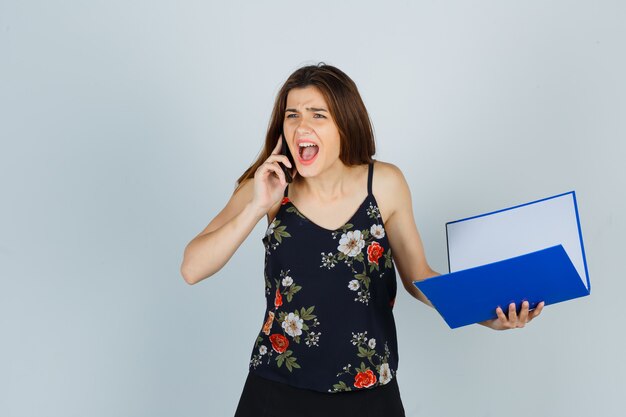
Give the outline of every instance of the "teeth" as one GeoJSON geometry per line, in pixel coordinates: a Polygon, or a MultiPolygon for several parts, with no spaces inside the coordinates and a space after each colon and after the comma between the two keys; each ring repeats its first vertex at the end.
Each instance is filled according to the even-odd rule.
{"type": "Polygon", "coordinates": [[[305,147],[316,146],[318,146],[312,143],[302,143],[298,145],[301,147],[305,147]]]}

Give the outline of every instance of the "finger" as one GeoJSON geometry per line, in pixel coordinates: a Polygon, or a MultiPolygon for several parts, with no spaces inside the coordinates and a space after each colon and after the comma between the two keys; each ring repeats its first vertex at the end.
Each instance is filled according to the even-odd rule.
{"type": "Polygon", "coordinates": [[[528,322],[529,308],[529,304],[527,300],[522,303],[522,307],[520,313],[519,319],[520,327],[524,327],[524,325],[528,322]]]}
{"type": "Polygon", "coordinates": [[[272,154],[266,159],[266,163],[267,162],[279,161],[283,163],[287,166],[291,168],[292,168],[292,165],[289,159],[286,155],[278,154],[272,154]]]}
{"type": "Polygon", "coordinates": [[[286,185],[287,184],[284,173],[280,167],[277,162],[266,162],[261,166],[264,166],[268,176],[269,174],[270,176],[270,172],[275,172],[279,179],[282,185],[286,185]]]}
{"type": "Polygon", "coordinates": [[[540,302],[530,315],[528,322],[529,322],[540,314],[545,304],[545,302],[543,301],[541,302],[540,302]]]}
{"type": "Polygon", "coordinates": [[[282,144],[282,136],[283,135],[279,136],[277,143],[271,153],[272,155],[280,153],[282,144]]]}
{"type": "Polygon", "coordinates": [[[496,313],[498,317],[502,323],[507,323],[507,318],[502,309],[498,306],[496,310],[496,313]]]}
{"type": "Polygon", "coordinates": [[[283,170],[279,165],[278,162],[273,162],[272,165],[279,177],[281,184],[286,186],[287,184],[286,178],[285,174],[283,170]]]}
{"type": "Polygon", "coordinates": [[[516,323],[518,319],[516,311],[516,307],[515,303],[511,303],[509,306],[509,310],[508,319],[511,323],[511,324],[515,324],[516,323]]]}

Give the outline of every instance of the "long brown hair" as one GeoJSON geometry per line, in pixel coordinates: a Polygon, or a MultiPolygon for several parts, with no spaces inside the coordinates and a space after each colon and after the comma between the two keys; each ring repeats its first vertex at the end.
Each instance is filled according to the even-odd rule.
{"type": "Polygon", "coordinates": [[[329,107],[329,111],[337,126],[340,136],[340,151],[339,158],[347,166],[369,163],[373,161],[372,157],[375,153],[374,131],[365,106],[353,80],[336,67],[321,62],[316,65],[312,65],[301,67],[291,74],[281,88],[276,97],[266,136],[264,147],[256,161],[238,178],[236,188],[233,193],[237,191],[245,179],[253,178],[258,167],[270,156],[273,149],[276,145],[284,119],[287,96],[291,89],[313,86],[319,89],[329,107]]]}

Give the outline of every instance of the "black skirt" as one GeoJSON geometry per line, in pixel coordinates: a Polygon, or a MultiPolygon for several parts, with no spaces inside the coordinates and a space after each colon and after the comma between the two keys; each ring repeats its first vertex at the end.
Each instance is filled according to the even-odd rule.
{"type": "Polygon", "coordinates": [[[354,391],[335,393],[325,393],[296,387],[257,376],[254,372],[249,373],[234,417],[306,417],[310,416],[319,417],[344,417],[353,415],[361,417],[405,417],[405,413],[396,379],[392,379],[388,384],[371,389],[365,389],[354,391]]]}

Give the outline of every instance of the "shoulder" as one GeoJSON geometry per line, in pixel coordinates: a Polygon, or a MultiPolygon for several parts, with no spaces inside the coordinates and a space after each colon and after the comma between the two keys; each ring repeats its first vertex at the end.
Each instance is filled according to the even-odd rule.
{"type": "Polygon", "coordinates": [[[392,163],[386,162],[379,160],[374,160],[374,177],[377,181],[385,186],[391,186],[396,185],[400,182],[404,181],[404,176],[400,168],[392,163]]]}
{"type": "Polygon", "coordinates": [[[372,191],[381,210],[385,221],[395,214],[400,208],[410,206],[411,197],[409,187],[405,177],[401,169],[397,166],[391,163],[378,160],[375,160],[372,184],[372,191]]]}

